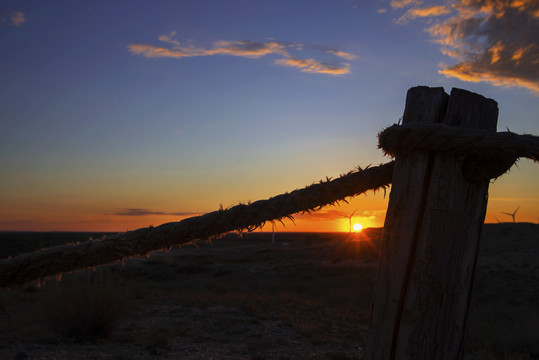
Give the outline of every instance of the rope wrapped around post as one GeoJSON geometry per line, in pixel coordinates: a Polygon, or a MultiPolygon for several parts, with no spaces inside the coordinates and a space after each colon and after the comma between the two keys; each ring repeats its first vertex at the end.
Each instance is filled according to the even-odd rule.
{"type": "Polygon", "coordinates": [[[401,154],[414,149],[450,153],[454,155],[466,156],[462,170],[467,180],[472,182],[496,178],[507,172],[519,158],[525,157],[539,163],[539,137],[527,134],[521,135],[510,132],[496,132],[479,129],[452,127],[448,125],[416,122],[403,125],[392,125],[378,134],[379,146],[386,154],[394,157],[397,153],[401,154]]]}
{"type": "MultiPolygon", "coordinates": [[[[0,287],[9,288],[18,287],[30,282],[49,278],[73,271],[121,261],[129,257],[146,255],[150,252],[187,244],[195,240],[216,236],[232,231],[252,231],[262,226],[268,221],[292,218],[293,214],[310,212],[371,190],[385,189],[392,183],[393,161],[382,165],[354,171],[333,180],[328,179],[319,183],[265,200],[261,200],[248,204],[242,204],[187,219],[109,236],[101,240],[90,240],[82,243],[58,246],[6,259],[0,259],[0,287]]],[[[470,181],[486,177],[493,178],[505,173],[518,157],[526,157],[539,162],[539,137],[528,135],[488,132],[478,130],[454,128],[441,125],[414,123],[407,125],[394,125],[379,133],[379,146],[389,155],[415,148],[431,151],[443,151],[461,154],[470,158],[465,173],[469,173],[470,181]]]]}

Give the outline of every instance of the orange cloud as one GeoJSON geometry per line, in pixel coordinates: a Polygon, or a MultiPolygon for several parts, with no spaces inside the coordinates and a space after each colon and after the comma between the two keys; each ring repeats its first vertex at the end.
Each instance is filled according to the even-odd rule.
{"type": "Polygon", "coordinates": [[[539,37],[535,34],[539,34],[539,0],[452,0],[444,6],[425,6],[417,9],[417,1],[397,1],[393,8],[398,9],[408,6],[416,6],[406,11],[397,22],[403,24],[411,19],[452,14],[440,20],[426,29],[436,43],[441,44],[441,53],[457,60],[457,64],[449,66],[443,65],[439,72],[445,76],[473,82],[487,82],[496,86],[517,87],[526,88],[539,95],[539,37]]]}
{"type": "Polygon", "coordinates": [[[260,43],[252,41],[219,41],[214,44],[215,45],[214,49],[207,50],[204,55],[213,55],[217,54],[222,55],[229,55],[254,58],[259,58],[270,54],[274,54],[288,55],[285,49],[285,45],[281,43],[272,41],[264,43],[260,43]]]}
{"type": "Polygon", "coordinates": [[[314,73],[329,74],[338,75],[342,75],[346,74],[350,72],[349,68],[349,64],[343,64],[339,66],[327,64],[318,61],[313,59],[306,59],[289,58],[276,60],[275,59],[275,63],[283,66],[294,67],[299,69],[303,72],[314,73]]]}
{"type": "Polygon", "coordinates": [[[26,22],[26,18],[24,13],[20,11],[12,11],[14,12],[9,12],[6,16],[2,18],[2,21],[6,22],[10,22],[12,26],[16,26],[17,27],[26,22]]]}
{"type": "Polygon", "coordinates": [[[487,71],[479,67],[472,62],[462,62],[452,66],[445,66],[437,72],[447,77],[453,77],[463,81],[474,82],[488,82],[496,86],[509,87],[519,87],[526,88],[539,95],[539,82],[527,80],[522,78],[506,76],[501,76],[495,73],[487,71]]]}
{"type": "Polygon", "coordinates": [[[273,53],[288,56],[285,45],[281,43],[272,41],[262,43],[251,41],[219,41],[215,42],[213,48],[207,49],[190,46],[182,46],[179,41],[172,39],[176,32],[172,32],[168,35],[162,35],[158,37],[158,40],[175,45],[170,48],[161,47],[147,44],[132,44],[128,45],[129,52],[147,57],[165,57],[176,58],[202,56],[223,55],[228,55],[253,58],[257,58],[268,55],[273,53]]]}
{"type": "Polygon", "coordinates": [[[487,50],[492,54],[491,63],[492,64],[493,64],[497,62],[501,59],[501,53],[504,49],[504,45],[503,45],[500,40],[499,42],[487,50]]]}
{"type": "Polygon", "coordinates": [[[342,51],[333,50],[329,50],[326,52],[334,55],[336,55],[335,56],[343,58],[350,61],[356,59],[357,57],[356,55],[342,51]]]}
{"type": "MultiPolygon", "coordinates": [[[[537,0],[514,0],[510,3],[510,7],[515,8],[521,11],[526,11],[530,8],[532,8],[534,4],[536,4],[537,0]]],[[[537,15],[536,15],[539,11],[537,8],[534,12],[535,17],[537,17],[537,15]]]]}
{"type": "Polygon", "coordinates": [[[516,62],[518,64],[522,58],[523,58],[527,51],[532,50],[534,46],[533,44],[526,47],[517,49],[514,53],[511,59],[512,60],[516,62]]]}
{"type": "Polygon", "coordinates": [[[415,7],[410,9],[402,16],[397,20],[397,23],[402,24],[406,24],[410,20],[420,18],[435,17],[444,15],[448,14],[452,11],[445,6],[441,5],[439,6],[433,6],[421,8],[415,7]]]}
{"type": "Polygon", "coordinates": [[[142,208],[128,208],[124,209],[120,209],[116,212],[111,215],[124,216],[141,216],[156,215],[179,216],[191,216],[200,215],[199,213],[187,212],[168,212],[158,211],[142,208]]]}
{"type": "MultiPolygon", "coordinates": [[[[288,44],[272,40],[265,42],[243,41],[227,41],[223,40],[215,42],[211,48],[207,49],[191,46],[184,46],[178,41],[173,38],[177,34],[173,31],[166,35],[160,35],[157,40],[173,45],[169,47],[156,46],[147,44],[132,44],[128,45],[128,49],[132,54],[139,55],[149,58],[173,58],[178,59],[186,57],[225,55],[244,57],[256,59],[273,54],[282,57],[282,59],[275,60],[275,64],[297,68],[304,72],[325,74],[340,75],[349,73],[349,64],[330,64],[317,60],[311,58],[307,59],[302,59],[292,56],[288,51],[303,51],[304,44],[288,44]]],[[[334,56],[350,60],[357,58],[353,54],[337,50],[326,50],[325,52],[334,56]]]]}
{"type": "Polygon", "coordinates": [[[391,7],[394,9],[398,9],[410,6],[415,4],[419,4],[421,3],[415,0],[392,0],[390,3],[391,7]]]}
{"type": "Polygon", "coordinates": [[[456,65],[445,67],[439,72],[448,77],[453,77],[468,81],[476,81],[488,82],[496,86],[519,87],[526,88],[539,95],[539,39],[535,34],[539,34],[539,23],[535,15],[539,9],[539,1],[532,1],[520,0],[511,2],[470,0],[456,2],[457,15],[440,24],[431,32],[439,43],[443,44],[446,49],[452,49],[456,51],[455,56],[459,61],[456,65]]]}
{"type": "Polygon", "coordinates": [[[179,58],[193,56],[180,50],[176,50],[144,44],[129,44],[128,47],[129,51],[134,54],[141,55],[145,57],[152,58],[158,58],[162,57],[169,58],[179,58]]]}
{"type": "Polygon", "coordinates": [[[444,6],[430,6],[432,7],[410,9],[410,14],[411,18],[429,17],[434,16],[439,16],[447,14],[451,12],[451,11],[444,6]]]}

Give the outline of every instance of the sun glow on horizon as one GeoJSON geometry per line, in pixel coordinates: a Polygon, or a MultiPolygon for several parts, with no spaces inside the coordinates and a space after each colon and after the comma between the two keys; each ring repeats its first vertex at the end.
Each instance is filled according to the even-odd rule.
{"type": "Polygon", "coordinates": [[[353,225],[353,229],[355,232],[359,232],[362,231],[363,227],[362,224],[358,223],[356,223],[353,225]]]}

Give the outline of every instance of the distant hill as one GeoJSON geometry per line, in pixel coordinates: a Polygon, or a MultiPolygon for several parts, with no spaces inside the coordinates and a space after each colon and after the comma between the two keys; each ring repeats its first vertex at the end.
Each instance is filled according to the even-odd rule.
{"type": "Polygon", "coordinates": [[[41,249],[64,244],[82,242],[91,238],[95,239],[99,239],[111,233],[95,232],[43,232],[11,231],[7,231],[3,232],[0,232],[0,258],[13,257],[23,253],[32,252],[41,249]]]}

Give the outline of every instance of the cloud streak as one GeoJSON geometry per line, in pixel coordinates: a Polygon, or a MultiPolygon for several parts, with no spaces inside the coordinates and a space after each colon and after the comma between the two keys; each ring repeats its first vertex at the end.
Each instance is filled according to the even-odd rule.
{"type": "Polygon", "coordinates": [[[130,52],[137,55],[141,55],[148,58],[157,58],[161,57],[166,58],[178,58],[194,56],[179,50],[172,50],[167,48],[144,44],[130,44],[128,47],[130,52]]]}
{"type": "MultiPolygon", "coordinates": [[[[329,62],[311,58],[304,59],[292,55],[290,51],[299,52],[304,50],[304,44],[287,43],[271,40],[265,42],[245,41],[230,41],[222,40],[214,42],[212,47],[207,48],[197,47],[190,45],[184,45],[174,38],[177,34],[173,31],[167,35],[159,35],[158,40],[169,45],[167,46],[159,46],[148,44],[133,43],[128,45],[128,49],[132,54],[143,56],[147,58],[170,58],[179,59],[189,57],[194,57],[224,55],[250,58],[257,59],[272,55],[280,58],[274,60],[273,63],[282,66],[295,68],[303,72],[310,73],[337,75],[342,75],[350,73],[350,64],[341,62],[329,62]]],[[[353,54],[338,50],[331,49],[324,52],[325,54],[350,61],[355,59],[357,56],[353,54]]]]}
{"type": "Polygon", "coordinates": [[[392,0],[390,3],[391,7],[394,9],[398,9],[408,7],[418,3],[416,0],[392,0]]]}
{"type": "Polygon", "coordinates": [[[111,215],[120,216],[142,216],[155,215],[178,216],[192,216],[199,215],[198,213],[186,212],[168,212],[156,211],[148,209],[142,208],[126,208],[122,209],[117,209],[119,210],[111,215]]]}
{"type": "Polygon", "coordinates": [[[397,21],[397,23],[403,25],[407,24],[410,20],[414,20],[420,18],[428,18],[437,17],[451,13],[450,7],[443,5],[438,5],[423,7],[419,7],[423,3],[417,1],[410,3],[414,6],[407,10],[405,14],[400,17],[397,21]]]}
{"type": "Polygon", "coordinates": [[[440,47],[442,53],[457,61],[452,65],[440,64],[439,74],[471,82],[487,82],[497,86],[526,88],[539,96],[539,24],[539,0],[452,0],[443,5],[421,7],[421,2],[411,1],[401,7],[412,6],[399,20],[448,15],[443,19],[428,26],[426,30],[440,47]]]}
{"type": "Polygon", "coordinates": [[[276,64],[284,66],[297,68],[303,72],[312,73],[327,74],[338,75],[342,75],[346,74],[350,72],[349,68],[349,64],[345,63],[338,65],[333,65],[321,62],[314,59],[302,59],[294,58],[290,57],[290,58],[275,60],[276,64]]]}
{"type": "Polygon", "coordinates": [[[334,50],[328,50],[327,53],[332,54],[334,55],[350,61],[356,59],[357,57],[356,55],[342,51],[334,50]]]}

